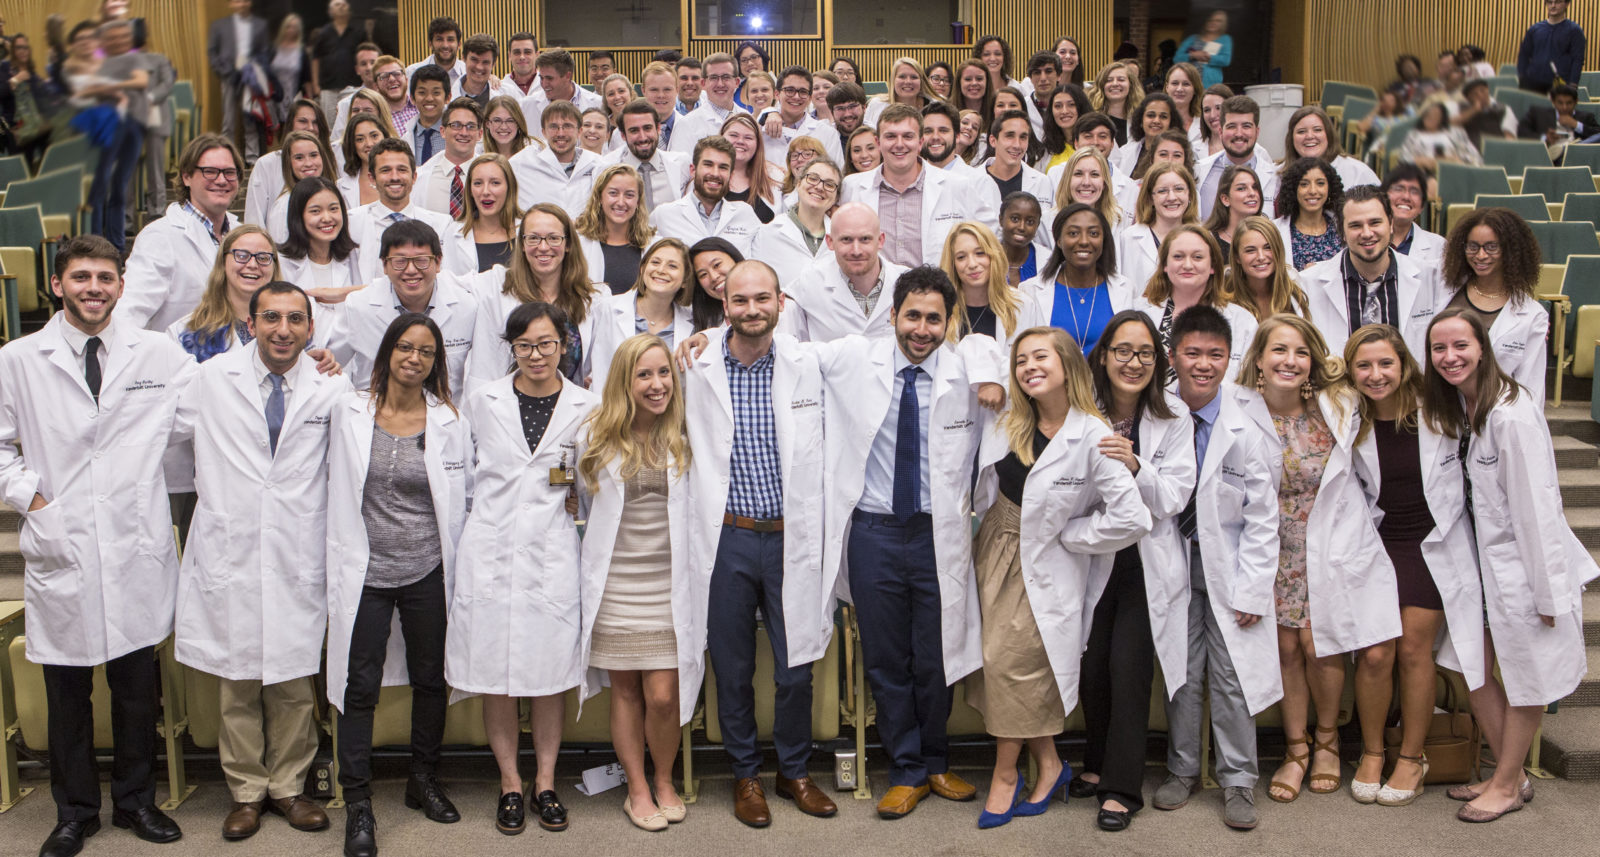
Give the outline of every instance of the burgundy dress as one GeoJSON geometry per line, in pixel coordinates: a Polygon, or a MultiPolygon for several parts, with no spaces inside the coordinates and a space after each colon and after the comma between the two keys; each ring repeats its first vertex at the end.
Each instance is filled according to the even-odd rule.
{"type": "Polygon", "coordinates": [[[1424,493],[1417,431],[1400,427],[1396,421],[1374,420],[1373,427],[1381,475],[1378,506],[1385,513],[1378,530],[1395,570],[1400,606],[1443,610],[1442,600],[1422,554],[1421,544],[1435,527],[1424,493]]]}

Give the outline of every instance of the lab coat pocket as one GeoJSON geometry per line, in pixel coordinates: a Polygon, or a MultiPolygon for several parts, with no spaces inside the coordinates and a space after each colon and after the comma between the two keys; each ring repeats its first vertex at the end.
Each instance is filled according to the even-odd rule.
{"type": "Polygon", "coordinates": [[[52,502],[35,511],[29,512],[22,517],[19,533],[19,551],[23,556],[27,571],[37,574],[42,574],[73,567],[76,563],[73,547],[68,536],[65,517],[59,502],[52,502]]]}
{"type": "Polygon", "coordinates": [[[1243,514],[1244,496],[1244,488],[1234,485],[1225,477],[1217,480],[1213,498],[1213,507],[1218,521],[1227,522],[1240,520],[1243,514]]]}
{"type": "Polygon", "coordinates": [[[1528,572],[1515,542],[1503,542],[1486,546],[1483,550],[1482,569],[1486,582],[1485,596],[1491,612],[1497,611],[1509,616],[1537,616],[1532,583],[1528,578],[1528,572]]]}

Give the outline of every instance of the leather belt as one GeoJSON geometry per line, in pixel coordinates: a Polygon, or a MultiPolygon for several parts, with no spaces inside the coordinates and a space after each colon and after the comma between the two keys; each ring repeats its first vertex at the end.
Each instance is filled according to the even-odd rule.
{"type": "Polygon", "coordinates": [[[723,521],[725,526],[730,525],[735,527],[760,533],[783,532],[783,518],[769,519],[752,518],[725,513],[723,521]]]}

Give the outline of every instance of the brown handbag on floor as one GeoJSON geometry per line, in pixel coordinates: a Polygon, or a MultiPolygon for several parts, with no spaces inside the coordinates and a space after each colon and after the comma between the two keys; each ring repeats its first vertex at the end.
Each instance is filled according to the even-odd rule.
{"type": "MultiPolygon", "coordinates": [[[[1439,669],[1437,678],[1445,684],[1443,709],[1436,707],[1431,716],[1423,749],[1428,763],[1428,772],[1424,782],[1429,785],[1467,783],[1478,777],[1481,735],[1475,720],[1457,694],[1458,677],[1439,669]]],[[[1399,756],[1402,733],[1400,725],[1390,725],[1384,731],[1386,766],[1391,771],[1399,756]]]]}

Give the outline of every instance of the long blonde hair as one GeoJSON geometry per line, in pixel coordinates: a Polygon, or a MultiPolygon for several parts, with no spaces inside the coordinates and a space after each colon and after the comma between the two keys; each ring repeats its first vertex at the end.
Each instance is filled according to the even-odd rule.
{"type": "MultiPolygon", "coordinates": [[[[1375,343],[1387,343],[1393,348],[1400,365],[1400,378],[1395,390],[1390,394],[1396,397],[1401,413],[1398,424],[1403,429],[1416,433],[1423,390],[1423,373],[1408,348],[1399,330],[1392,326],[1381,324],[1367,324],[1358,329],[1349,337],[1344,350],[1344,361],[1347,368],[1353,366],[1358,351],[1362,346],[1375,343]]],[[[1352,374],[1348,374],[1344,380],[1357,402],[1357,410],[1360,421],[1355,443],[1361,443],[1370,431],[1376,416],[1375,403],[1357,388],[1352,374]]]]}
{"type": "Polygon", "coordinates": [[[1119,69],[1123,70],[1129,82],[1129,90],[1124,102],[1125,117],[1130,119],[1134,116],[1145,95],[1141,82],[1136,75],[1129,72],[1127,64],[1120,61],[1114,61],[1103,67],[1096,75],[1093,87],[1089,91],[1091,105],[1095,111],[1103,112],[1109,114],[1105,92],[1105,84],[1111,72],[1119,69]]]}
{"type": "Polygon", "coordinates": [[[1092,146],[1084,146],[1075,150],[1066,162],[1056,188],[1055,197],[1059,208],[1063,208],[1074,203],[1071,194],[1071,179],[1077,164],[1082,160],[1094,160],[1100,170],[1103,189],[1100,197],[1095,206],[1110,224],[1121,223],[1122,213],[1113,188],[1111,168],[1102,153],[1092,146]]]}
{"type": "MultiPolygon", "coordinates": [[[[933,88],[924,68],[914,57],[902,56],[893,61],[887,83],[889,91],[875,96],[873,100],[879,100],[889,103],[897,103],[895,88],[895,80],[900,66],[908,66],[916,72],[919,78],[919,97],[924,100],[918,109],[930,103],[943,100],[933,88]]],[[[954,84],[953,91],[959,91],[959,79],[954,84]]]]}
{"type": "MultiPolygon", "coordinates": [[[[962,281],[956,269],[954,244],[957,238],[963,235],[971,236],[990,260],[988,282],[986,292],[990,307],[997,319],[997,338],[1002,340],[1012,332],[1016,324],[1019,301],[1015,291],[1006,281],[1005,251],[991,229],[978,221],[961,221],[949,231],[941,255],[940,266],[960,292],[962,281]]],[[[956,305],[956,323],[947,325],[947,340],[957,342],[961,330],[969,326],[965,300],[957,300],[956,305]]]]}
{"type": "Polygon", "coordinates": [[[601,171],[595,181],[584,209],[575,222],[574,227],[578,234],[596,241],[604,242],[606,235],[606,221],[604,213],[603,194],[610,183],[620,177],[626,176],[634,181],[639,191],[636,209],[627,226],[629,245],[642,248],[648,245],[656,231],[649,223],[649,215],[644,206],[642,178],[632,166],[625,164],[615,164],[601,171]]]}
{"type": "Polygon", "coordinates": [[[578,326],[587,318],[591,302],[597,291],[589,279],[587,264],[570,219],[562,208],[552,203],[537,203],[524,213],[517,231],[510,265],[505,276],[502,291],[524,303],[543,300],[523,246],[523,240],[528,219],[538,212],[556,218],[562,227],[564,254],[559,276],[558,296],[554,303],[567,314],[570,324],[578,326]]]}
{"type": "Polygon", "coordinates": [[[240,225],[226,234],[219,247],[201,299],[189,318],[187,329],[207,337],[222,329],[231,329],[236,322],[232,305],[229,300],[226,267],[231,252],[240,239],[247,235],[257,235],[263,238],[272,249],[273,262],[268,282],[281,280],[281,274],[277,248],[268,231],[263,227],[255,225],[240,225]]]}
{"type": "MultiPolygon", "coordinates": [[[[724,135],[729,125],[738,124],[745,126],[755,135],[755,149],[746,167],[748,171],[748,186],[751,200],[759,199],[772,200],[775,181],[768,173],[769,165],[765,155],[764,133],[750,114],[741,112],[734,112],[723,123],[719,132],[724,135]]],[[[735,154],[733,169],[738,170],[737,154],[735,154]]]]}
{"type": "Polygon", "coordinates": [[[1070,409],[1079,410],[1106,422],[1097,402],[1091,372],[1081,347],[1066,331],[1056,327],[1040,326],[1027,329],[1016,336],[1010,350],[1009,407],[1003,418],[1009,447],[1023,465],[1030,466],[1034,463],[1033,436],[1038,427],[1038,414],[1033,399],[1024,392],[1016,378],[1015,368],[1022,343],[1030,337],[1039,336],[1047,338],[1062,363],[1070,409]]]}
{"type": "Polygon", "coordinates": [[[518,187],[514,171],[505,157],[495,153],[486,153],[475,158],[469,165],[466,171],[465,207],[461,230],[463,236],[470,235],[483,217],[475,196],[471,191],[472,174],[482,165],[492,165],[502,172],[507,187],[507,197],[495,218],[508,235],[515,235],[520,212],[517,207],[518,187]]]}
{"type": "Polygon", "coordinates": [[[1194,178],[1190,171],[1181,164],[1173,162],[1164,162],[1153,165],[1146,174],[1140,187],[1136,204],[1136,222],[1148,226],[1154,226],[1156,215],[1153,195],[1156,183],[1168,173],[1175,173],[1182,179],[1186,186],[1188,194],[1188,203],[1180,221],[1185,224],[1198,223],[1198,194],[1194,178]]]}
{"type": "Polygon", "coordinates": [[[621,458],[621,474],[625,480],[634,477],[644,466],[662,464],[659,455],[666,452],[678,476],[688,471],[692,456],[686,429],[686,414],[680,374],[669,349],[661,338],[652,334],[639,334],[624,340],[617,350],[604,384],[601,405],[588,416],[589,445],[578,461],[578,470],[591,494],[598,490],[598,473],[615,458],[621,458]],[[651,349],[661,349],[671,367],[672,387],[666,411],[655,420],[645,443],[639,443],[631,430],[637,409],[632,394],[633,375],[640,359],[651,349]]]}
{"type": "Polygon", "coordinates": [[[1225,273],[1223,285],[1229,300],[1246,308],[1259,320],[1281,313],[1288,313],[1309,316],[1308,298],[1291,277],[1286,252],[1280,233],[1273,222],[1260,215],[1253,215],[1242,221],[1231,237],[1229,264],[1225,273]],[[1240,247],[1246,232],[1254,232],[1264,237],[1274,257],[1274,270],[1270,306],[1262,307],[1257,305],[1240,257],[1240,247]]]}
{"type": "MultiPolygon", "coordinates": [[[[1301,316],[1286,313],[1273,315],[1262,321],[1243,359],[1236,383],[1248,388],[1256,388],[1263,378],[1257,363],[1261,358],[1272,333],[1282,327],[1292,327],[1301,337],[1311,354],[1311,365],[1308,377],[1313,395],[1306,400],[1305,406],[1309,412],[1318,413],[1325,421],[1329,418],[1321,413],[1315,394],[1340,384],[1345,376],[1344,366],[1341,358],[1330,353],[1325,340],[1318,329],[1309,321],[1301,316]]],[[[1344,401],[1345,397],[1341,395],[1332,397],[1336,403],[1344,401]]]]}

